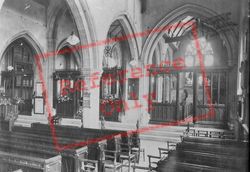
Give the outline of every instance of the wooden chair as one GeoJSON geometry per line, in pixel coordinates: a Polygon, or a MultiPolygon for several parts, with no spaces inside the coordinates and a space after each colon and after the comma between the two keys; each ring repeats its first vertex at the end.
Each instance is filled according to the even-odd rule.
{"type": "Polygon", "coordinates": [[[129,141],[131,145],[131,152],[136,155],[136,162],[139,163],[140,158],[140,154],[142,151],[143,155],[143,159],[145,162],[145,150],[146,149],[142,148],[141,147],[140,139],[138,133],[133,133],[130,138],[130,141],[129,141]]]}
{"type": "Polygon", "coordinates": [[[165,148],[160,148],[159,146],[158,151],[159,149],[159,155],[161,159],[165,159],[168,158],[168,157],[170,150],[165,148]]]}
{"type": "Polygon", "coordinates": [[[129,144],[123,143],[119,143],[119,159],[123,165],[123,166],[127,166],[127,164],[125,164],[127,160],[128,166],[128,171],[130,171],[131,165],[131,163],[134,163],[134,166],[137,160],[136,158],[136,154],[132,153],[131,146],[131,144],[127,143],[129,144]]]}
{"type": "Polygon", "coordinates": [[[167,149],[170,151],[176,150],[176,143],[175,142],[167,141],[167,149]]]}
{"type": "Polygon", "coordinates": [[[78,158],[78,159],[80,162],[80,170],[81,168],[80,172],[98,172],[98,161],[86,159],[84,158],[78,158]]]}
{"type": "Polygon", "coordinates": [[[158,163],[161,159],[162,158],[158,156],[148,155],[149,165],[149,171],[157,171],[158,167],[157,169],[158,166],[158,163]]]}
{"type": "Polygon", "coordinates": [[[118,170],[121,170],[122,168],[122,163],[121,163],[117,161],[118,159],[118,155],[119,155],[117,151],[105,150],[103,150],[103,157],[102,162],[104,170],[104,172],[107,170],[105,169],[111,169],[115,172],[118,170]]]}

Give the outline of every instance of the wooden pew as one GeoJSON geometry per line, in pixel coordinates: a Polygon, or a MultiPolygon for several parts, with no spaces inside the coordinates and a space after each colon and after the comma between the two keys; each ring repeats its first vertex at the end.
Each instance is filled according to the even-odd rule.
{"type": "Polygon", "coordinates": [[[246,159],[243,157],[235,157],[231,156],[223,155],[208,153],[198,152],[182,150],[178,150],[171,153],[174,154],[169,156],[174,156],[176,157],[178,161],[183,162],[194,164],[203,165],[214,167],[229,169],[233,169],[236,170],[241,171],[242,167],[247,163],[247,159],[246,159]]]}
{"type": "MultiPolygon", "coordinates": [[[[19,147],[20,149],[20,146],[26,149],[32,148],[32,151],[34,147],[34,149],[38,150],[39,153],[44,154],[49,153],[47,152],[52,153],[56,155],[61,154],[62,156],[62,171],[78,171],[78,166],[77,168],[78,160],[76,159],[84,157],[84,155],[87,151],[87,149],[82,147],[80,147],[60,152],[61,153],[57,152],[54,148],[53,140],[49,137],[41,136],[41,138],[38,136],[31,137],[31,134],[24,135],[26,134],[24,133],[19,134],[21,133],[5,132],[7,133],[0,132],[0,145],[3,144],[10,144],[13,146],[19,147]]],[[[69,141],[68,140],[63,142],[65,143],[69,141]]],[[[63,137],[59,139],[62,141],[63,137]]]]}
{"type": "Polygon", "coordinates": [[[170,151],[167,159],[162,160],[158,162],[157,171],[165,172],[166,171],[181,172],[186,171],[184,172],[204,171],[210,172],[214,171],[219,172],[226,172],[230,171],[235,172],[247,172],[246,166],[248,158],[248,143],[242,142],[238,142],[234,140],[230,139],[196,137],[189,136],[182,139],[182,143],[177,144],[176,151],[170,151]]]}
{"type": "Polygon", "coordinates": [[[208,166],[204,165],[201,165],[184,162],[175,161],[171,160],[170,162],[170,159],[167,163],[167,161],[164,161],[158,164],[158,168],[157,171],[160,172],[195,172],[238,172],[238,171],[230,169],[221,168],[208,166]]]}
{"type": "MultiPolygon", "coordinates": [[[[70,134],[74,133],[74,135],[81,136],[85,134],[87,135],[91,135],[94,137],[92,138],[97,138],[113,136],[120,135],[122,143],[128,143],[129,139],[130,139],[128,134],[127,131],[119,130],[101,129],[83,128],[76,127],[72,126],[67,126],[55,125],[56,133],[60,134],[61,133],[65,134],[66,133],[70,134]]],[[[34,131],[43,131],[47,132],[50,131],[50,126],[46,124],[37,123],[33,123],[31,127],[34,131]]],[[[113,139],[111,138],[110,138],[108,139],[113,139]]]]}
{"type": "Polygon", "coordinates": [[[246,142],[239,142],[235,140],[230,139],[226,139],[212,138],[198,137],[194,137],[190,136],[188,137],[184,137],[183,136],[182,141],[186,142],[203,143],[217,144],[225,146],[228,145],[238,147],[245,146],[243,147],[247,146],[248,148],[248,143],[246,142]]]}
{"type": "MultiPolygon", "coordinates": [[[[57,137],[66,137],[72,139],[87,138],[90,139],[101,138],[105,139],[107,137],[106,145],[107,145],[106,149],[118,152],[120,151],[120,146],[119,148],[120,143],[124,143],[128,144],[130,139],[126,131],[109,130],[103,129],[105,130],[95,129],[81,128],[70,126],[60,126],[56,125],[55,128],[57,137]]],[[[50,135],[50,126],[45,124],[35,123],[34,124],[33,123],[30,131],[29,129],[22,127],[14,127],[13,131],[19,132],[23,132],[28,133],[26,132],[42,135],[50,135]]],[[[104,150],[105,144],[99,144],[101,143],[100,141],[98,145],[92,145],[88,146],[88,153],[89,151],[88,158],[90,160],[96,160],[99,162],[98,165],[99,169],[102,169],[101,160],[103,156],[102,155],[102,151],[104,150]]],[[[83,140],[80,141],[84,141],[84,139],[83,140]]]]}
{"type": "Polygon", "coordinates": [[[50,171],[61,172],[61,156],[47,153],[49,154],[40,154],[40,152],[37,152],[33,149],[26,149],[20,146],[18,147],[10,145],[4,145],[1,141],[0,146],[0,171],[6,172],[11,170],[12,171],[16,170],[21,169],[26,172],[48,172],[50,171]]]}
{"type": "MultiPolygon", "coordinates": [[[[71,126],[65,126],[55,125],[56,135],[59,136],[69,136],[72,138],[77,138],[87,136],[91,139],[94,138],[92,139],[98,138],[96,139],[102,138],[107,141],[106,142],[106,146],[107,145],[106,149],[119,152],[120,150],[120,143],[123,143],[128,144],[130,139],[126,131],[121,131],[123,130],[118,131],[116,130],[102,129],[98,129],[82,128],[71,126]]],[[[31,127],[33,132],[38,133],[42,133],[42,134],[50,132],[50,126],[46,124],[37,123],[33,123],[31,127]]],[[[103,145],[101,144],[97,146],[103,150],[103,145]]],[[[97,159],[99,160],[103,157],[101,157],[97,159]]],[[[93,158],[90,159],[94,160],[93,158]]]]}
{"type": "MultiPolygon", "coordinates": [[[[77,168],[81,166],[79,163],[83,162],[83,159],[88,160],[98,161],[98,168],[102,169],[101,165],[102,153],[101,153],[106,147],[107,142],[104,138],[102,141],[98,141],[98,142],[94,144],[94,143],[89,144],[85,149],[87,149],[87,155],[79,156],[78,157],[75,161],[77,161],[75,163],[77,168]]],[[[80,142],[87,141],[88,139],[97,138],[97,140],[100,136],[98,132],[94,133],[79,132],[79,128],[74,128],[74,131],[70,130],[71,127],[66,127],[68,131],[63,130],[59,130],[62,129],[57,127],[57,137],[60,141],[60,138],[66,138],[70,141],[66,144],[71,144],[75,142],[80,142]]],[[[23,134],[28,133],[32,135],[39,135],[39,137],[46,137],[51,136],[51,134],[50,129],[48,125],[45,125],[43,129],[39,129],[20,127],[13,127],[15,128],[13,130],[17,133],[23,134]]]]}
{"type": "MultiPolygon", "coordinates": [[[[38,145],[39,144],[44,145],[50,144],[53,144],[53,141],[51,137],[49,136],[45,136],[34,134],[26,133],[12,132],[4,131],[6,132],[0,131],[0,136],[3,137],[8,137],[10,139],[17,139],[31,141],[36,141],[38,145]]],[[[58,137],[58,142],[61,144],[68,144],[73,142],[78,140],[74,140],[66,138],[58,137]]]]}
{"type": "Polygon", "coordinates": [[[214,154],[210,154],[210,155],[202,153],[187,151],[178,150],[170,153],[170,156],[166,159],[158,162],[156,171],[165,172],[165,171],[176,172],[194,172],[198,171],[207,172],[215,172],[213,171],[220,172],[246,172],[242,165],[243,165],[247,163],[246,159],[244,164],[241,158],[236,160],[231,157],[224,156],[219,156],[214,154]],[[240,164],[236,166],[235,163],[240,163],[240,164]]]}
{"type": "MultiPolygon", "coordinates": [[[[89,130],[84,128],[84,129],[76,127],[66,126],[55,126],[56,132],[56,136],[59,137],[64,137],[72,139],[77,139],[81,141],[85,141],[83,140],[87,138],[90,139],[95,139],[104,138],[106,141],[105,136],[110,136],[110,133],[107,134],[100,130],[95,129],[90,131],[89,130]]],[[[15,126],[12,130],[16,132],[29,133],[43,135],[47,136],[52,134],[51,133],[50,127],[49,125],[41,124],[37,123],[39,124],[34,123],[31,128],[33,129],[30,129],[30,128],[15,126]]],[[[119,134],[119,139],[115,138],[116,137],[110,138],[108,138],[109,142],[108,140],[109,143],[113,142],[115,143],[119,141],[120,141],[120,137],[121,137],[119,133],[111,135],[112,136],[118,136],[119,134]]],[[[114,145],[115,147],[115,144],[110,144],[110,145],[114,145]]],[[[108,147],[111,148],[110,146],[108,147]]]]}
{"type": "Polygon", "coordinates": [[[216,144],[206,143],[187,142],[184,141],[183,143],[179,144],[177,144],[177,149],[181,150],[194,151],[198,152],[211,153],[223,155],[236,156],[247,156],[247,146],[246,148],[242,147],[236,147],[225,145],[216,144]]]}
{"type": "MultiPolygon", "coordinates": [[[[133,140],[134,134],[132,133],[129,135],[127,131],[118,130],[100,129],[81,128],[70,126],[55,126],[56,131],[60,131],[64,134],[68,132],[68,134],[73,133],[79,133],[79,131],[81,131],[80,133],[82,133],[90,135],[99,138],[97,137],[107,138],[107,146],[105,151],[116,151],[116,153],[120,155],[118,160],[121,161],[121,152],[123,152],[123,155],[126,150],[129,151],[130,149],[122,149],[124,148],[120,145],[127,145],[131,147],[131,150],[134,148],[132,144],[133,140]]],[[[50,129],[49,125],[37,123],[33,123],[32,126],[33,130],[40,130],[38,131],[44,130],[48,131],[50,129]]],[[[94,158],[90,157],[89,160],[94,160],[98,159],[99,162],[103,158],[103,154],[98,158],[94,158]]],[[[130,157],[129,160],[128,164],[131,164],[131,161],[135,161],[133,160],[130,161],[130,157]]],[[[99,163],[99,168],[103,168],[102,167],[99,163]]],[[[134,149],[133,153],[137,153],[134,149]]],[[[128,155],[132,152],[127,152],[128,155]]],[[[101,153],[104,149],[102,149],[101,153]]],[[[75,134],[78,135],[80,134],[75,134]]]]}

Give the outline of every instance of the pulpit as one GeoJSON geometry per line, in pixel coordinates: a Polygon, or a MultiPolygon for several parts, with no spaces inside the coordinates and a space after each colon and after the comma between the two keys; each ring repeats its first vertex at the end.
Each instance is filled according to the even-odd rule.
{"type": "Polygon", "coordinates": [[[0,123],[1,130],[7,130],[11,131],[12,125],[13,127],[14,122],[17,118],[18,114],[18,105],[13,103],[15,103],[15,100],[14,100],[9,97],[5,97],[7,96],[0,95],[0,119],[1,125],[0,123]]]}

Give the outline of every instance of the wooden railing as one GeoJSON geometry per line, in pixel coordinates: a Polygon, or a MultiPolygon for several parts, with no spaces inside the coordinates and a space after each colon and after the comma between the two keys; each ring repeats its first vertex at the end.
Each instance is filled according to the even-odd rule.
{"type": "Polygon", "coordinates": [[[74,118],[74,114],[77,112],[75,112],[74,103],[71,99],[70,101],[57,103],[57,111],[56,113],[61,117],[70,118],[74,118]]]}
{"type": "Polygon", "coordinates": [[[151,121],[154,122],[158,122],[171,121],[175,121],[176,119],[176,103],[153,103],[152,109],[151,112],[151,121]]]}
{"type": "Polygon", "coordinates": [[[181,115],[179,119],[183,119],[187,118],[187,117],[192,115],[193,113],[193,104],[192,103],[188,103],[183,106],[180,106],[180,115],[181,115]]]}
{"type": "Polygon", "coordinates": [[[18,105],[18,109],[20,114],[25,115],[31,116],[32,106],[32,99],[27,99],[23,101],[25,102],[18,105]]]}
{"type": "Polygon", "coordinates": [[[196,111],[197,116],[200,122],[202,121],[202,123],[206,123],[223,124],[225,122],[225,118],[226,106],[224,105],[213,105],[214,113],[215,114],[211,113],[210,116],[209,114],[211,107],[207,105],[198,105],[196,111]],[[204,117],[200,118],[198,117],[202,115],[204,117]],[[206,115],[207,113],[208,115],[206,115]]]}

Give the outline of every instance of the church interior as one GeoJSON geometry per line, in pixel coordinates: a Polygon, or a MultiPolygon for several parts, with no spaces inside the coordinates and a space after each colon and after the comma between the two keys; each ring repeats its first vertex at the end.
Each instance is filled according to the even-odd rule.
{"type": "Polygon", "coordinates": [[[102,172],[115,171],[204,172],[248,172],[249,119],[249,0],[86,0],[0,0],[0,172],[102,172]]]}

